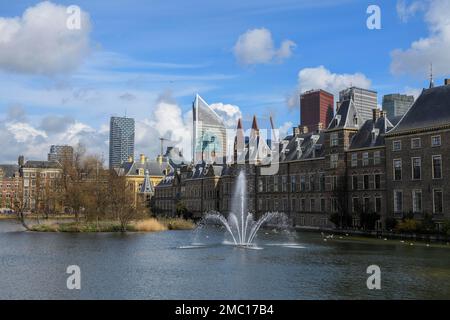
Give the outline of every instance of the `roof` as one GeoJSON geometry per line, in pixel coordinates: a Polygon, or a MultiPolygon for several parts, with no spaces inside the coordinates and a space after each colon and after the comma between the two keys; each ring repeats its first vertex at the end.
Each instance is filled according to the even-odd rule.
{"type": "Polygon", "coordinates": [[[14,165],[4,164],[5,165],[0,165],[0,171],[2,171],[4,179],[5,178],[13,178],[18,171],[19,170],[19,166],[18,165],[14,165]]]}
{"type": "Polygon", "coordinates": [[[38,168],[49,169],[53,168],[56,169],[61,168],[61,166],[59,162],[55,161],[38,161],[28,160],[23,166],[23,168],[38,168]]]}
{"type": "Polygon", "coordinates": [[[153,185],[149,176],[149,173],[147,169],[145,172],[145,174],[144,181],[140,189],[140,193],[148,194],[149,193],[153,194],[154,192],[154,190],[153,185]]]}
{"type": "Polygon", "coordinates": [[[351,142],[350,149],[355,149],[371,147],[375,147],[384,145],[384,134],[393,128],[393,126],[386,116],[381,116],[374,123],[373,119],[368,120],[364,123],[360,129],[353,137],[351,142]]]}
{"type": "Polygon", "coordinates": [[[450,125],[450,85],[446,85],[423,90],[421,94],[395,127],[389,133],[396,133],[413,130],[446,125],[450,125]]]}
{"type": "Polygon", "coordinates": [[[361,125],[363,121],[357,109],[354,104],[352,99],[350,99],[342,102],[333,119],[329,124],[328,129],[358,129],[361,125]]]}
{"type": "Polygon", "coordinates": [[[138,160],[131,162],[123,162],[119,170],[120,170],[121,174],[128,175],[139,175],[139,170],[141,169],[148,172],[149,176],[164,176],[166,171],[170,166],[168,162],[164,162],[160,163],[155,160],[147,160],[143,163],[138,160]]]}
{"type": "Polygon", "coordinates": [[[324,136],[324,132],[322,131],[320,132],[309,132],[304,134],[300,134],[290,135],[284,138],[281,143],[281,148],[285,151],[280,153],[280,162],[287,161],[302,160],[315,158],[322,157],[324,150],[323,146],[324,136]]]}

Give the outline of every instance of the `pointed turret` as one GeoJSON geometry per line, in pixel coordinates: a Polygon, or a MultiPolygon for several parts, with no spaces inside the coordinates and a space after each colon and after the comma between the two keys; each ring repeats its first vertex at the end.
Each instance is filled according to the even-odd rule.
{"type": "Polygon", "coordinates": [[[258,123],[257,122],[256,115],[253,116],[252,126],[252,130],[259,131],[258,123]]]}

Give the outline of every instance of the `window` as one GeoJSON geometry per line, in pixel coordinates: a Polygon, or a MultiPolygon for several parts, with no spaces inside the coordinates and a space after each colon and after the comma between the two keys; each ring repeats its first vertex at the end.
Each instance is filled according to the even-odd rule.
{"type": "Polygon", "coordinates": [[[403,192],[400,190],[394,190],[394,212],[399,213],[403,211],[403,192]]]}
{"type": "Polygon", "coordinates": [[[365,197],[363,203],[363,210],[364,212],[368,212],[371,208],[370,198],[369,197],[365,197]]]}
{"type": "Polygon", "coordinates": [[[296,191],[296,176],[291,176],[291,191],[294,192],[296,191]]]}
{"type": "Polygon", "coordinates": [[[442,214],[443,212],[443,193],[442,189],[433,189],[433,213],[438,214],[442,214]]]}
{"type": "Polygon", "coordinates": [[[320,211],[323,212],[326,210],[325,205],[325,200],[326,199],[322,198],[320,200],[320,211]]]}
{"type": "Polygon", "coordinates": [[[369,156],[368,152],[364,152],[362,156],[363,156],[363,166],[368,166],[369,164],[369,156]]]}
{"type": "Polygon", "coordinates": [[[354,190],[358,190],[358,177],[357,175],[353,175],[352,178],[352,189],[354,190]]]}
{"type": "Polygon", "coordinates": [[[331,211],[333,212],[337,212],[338,210],[338,203],[336,198],[334,197],[332,197],[331,200],[331,211]]]}
{"type": "Polygon", "coordinates": [[[421,148],[421,138],[412,138],[411,141],[411,149],[416,149],[421,148]]]}
{"type": "Polygon", "coordinates": [[[358,163],[358,155],[357,153],[353,153],[351,156],[351,167],[357,167],[358,163]]]}
{"type": "Polygon", "coordinates": [[[313,212],[315,211],[315,199],[310,199],[310,211],[313,212]]]}
{"type": "Polygon", "coordinates": [[[259,178],[258,181],[258,190],[259,192],[263,192],[263,182],[262,178],[259,178]]]}
{"type": "Polygon", "coordinates": [[[421,158],[419,157],[413,157],[412,159],[411,157],[412,167],[412,179],[415,180],[420,180],[421,178],[421,158]]]}
{"type": "Polygon", "coordinates": [[[359,207],[359,198],[355,197],[353,198],[352,199],[352,212],[356,213],[357,211],[358,213],[359,207]]]}
{"type": "Polygon", "coordinates": [[[422,210],[422,191],[420,190],[413,190],[412,194],[413,202],[413,212],[421,212],[422,210]]]}
{"type": "Polygon", "coordinates": [[[374,208],[376,213],[380,213],[381,211],[381,206],[382,206],[381,202],[382,198],[380,197],[375,197],[375,208],[374,208]]]}
{"type": "Polygon", "coordinates": [[[431,139],[431,146],[433,147],[437,147],[441,145],[441,136],[439,135],[435,135],[437,136],[432,136],[431,139]]]}
{"type": "Polygon", "coordinates": [[[402,160],[400,159],[394,159],[393,162],[393,171],[394,171],[393,175],[394,181],[398,181],[402,180],[402,160]]]}
{"type": "Polygon", "coordinates": [[[287,192],[288,183],[287,182],[287,176],[282,176],[282,182],[281,186],[282,192],[287,192]]]}
{"type": "Polygon", "coordinates": [[[306,201],[303,197],[300,201],[300,211],[305,211],[306,201]]]}
{"type": "Polygon", "coordinates": [[[381,162],[381,152],[379,151],[375,151],[374,154],[374,165],[379,165],[381,162]]]}
{"type": "Polygon", "coordinates": [[[338,146],[338,133],[336,132],[332,133],[331,132],[330,139],[330,145],[331,147],[336,146],[338,146]]]}
{"type": "Polygon", "coordinates": [[[279,178],[278,176],[274,176],[273,178],[274,188],[274,192],[278,192],[278,188],[279,178]]]}
{"type": "Polygon", "coordinates": [[[363,178],[363,189],[365,190],[369,189],[369,175],[364,175],[363,178]]]}
{"type": "Polygon", "coordinates": [[[320,191],[324,191],[325,189],[325,175],[322,173],[321,173],[319,178],[320,182],[320,191]]]}
{"type": "Polygon", "coordinates": [[[433,155],[432,158],[432,175],[433,179],[441,179],[442,177],[442,156],[440,155],[433,155]]]}
{"type": "Polygon", "coordinates": [[[375,174],[374,177],[374,185],[375,189],[380,189],[381,187],[381,174],[375,174]]]}
{"type": "Polygon", "coordinates": [[[337,184],[338,186],[337,180],[338,182],[338,178],[337,176],[333,176],[331,177],[332,181],[332,190],[337,190],[337,184]]]}
{"type": "Polygon", "coordinates": [[[330,168],[337,168],[338,164],[339,155],[337,154],[331,154],[330,157],[330,168]]]}
{"type": "Polygon", "coordinates": [[[305,191],[306,185],[305,180],[305,176],[303,175],[301,176],[300,177],[300,191],[305,191]]]}
{"type": "Polygon", "coordinates": [[[395,140],[397,141],[393,141],[393,149],[391,150],[396,151],[400,151],[401,149],[401,141],[399,140],[395,140]]]}

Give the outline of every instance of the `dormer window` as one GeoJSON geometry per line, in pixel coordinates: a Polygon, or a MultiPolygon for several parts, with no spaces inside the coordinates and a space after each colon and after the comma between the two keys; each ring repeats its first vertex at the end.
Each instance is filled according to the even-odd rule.
{"type": "Polygon", "coordinates": [[[338,126],[341,120],[341,115],[336,115],[335,120],[335,126],[338,126]]]}
{"type": "Polygon", "coordinates": [[[358,119],[355,113],[353,120],[354,125],[357,126],[358,124],[358,119]]]}

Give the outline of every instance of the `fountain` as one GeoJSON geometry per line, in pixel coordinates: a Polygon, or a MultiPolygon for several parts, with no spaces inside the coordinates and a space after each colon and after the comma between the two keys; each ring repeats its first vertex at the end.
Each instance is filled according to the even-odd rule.
{"type": "Polygon", "coordinates": [[[287,220],[285,215],[283,213],[275,212],[267,212],[255,221],[253,214],[247,211],[247,199],[246,195],[247,191],[247,185],[244,171],[241,171],[238,175],[232,201],[232,209],[227,218],[219,212],[209,212],[203,219],[203,223],[212,222],[217,222],[223,225],[228,233],[231,235],[234,245],[245,247],[253,246],[256,235],[261,226],[265,223],[280,219],[284,222],[287,220]]]}

